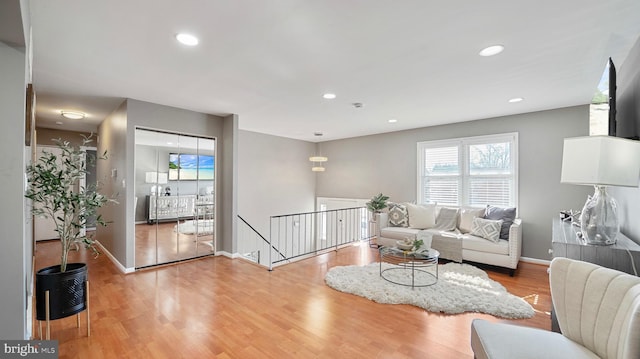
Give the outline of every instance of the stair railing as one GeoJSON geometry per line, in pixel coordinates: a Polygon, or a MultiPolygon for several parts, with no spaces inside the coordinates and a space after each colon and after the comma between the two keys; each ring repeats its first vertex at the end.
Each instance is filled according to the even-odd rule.
{"type": "Polygon", "coordinates": [[[341,247],[356,242],[367,241],[374,237],[371,214],[365,207],[354,207],[348,208],[270,216],[270,231],[269,270],[278,265],[324,253],[329,250],[336,250],[341,247]]]}

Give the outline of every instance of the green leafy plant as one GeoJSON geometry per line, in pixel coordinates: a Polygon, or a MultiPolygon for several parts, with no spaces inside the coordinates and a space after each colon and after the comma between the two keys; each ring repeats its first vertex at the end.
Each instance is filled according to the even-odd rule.
{"type": "MultiPolygon", "coordinates": [[[[61,272],[66,271],[69,251],[81,244],[98,256],[99,252],[95,245],[93,237],[86,234],[84,228],[89,218],[95,217],[96,224],[106,226],[107,224],[96,211],[108,202],[116,202],[106,197],[98,192],[98,184],[80,187],[79,182],[87,173],[86,165],[87,161],[86,150],[82,146],[75,147],[68,142],[58,139],[54,141],[62,153],[58,156],[52,152],[44,151],[42,155],[37,162],[28,166],[27,171],[29,186],[25,196],[33,201],[32,215],[52,218],[61,241],[61,272]]],[[[83,136],[83,146],[91,142],[91,136],[87,137],[83,136]]],[[[106,159],[106,151],[97,159],[106,159]]]]}
{"type": "Polygon", "coordinates": [[[415,239],[413,242],[413,246],[412,250],[414,251],[418,251],[423,244],[424,246],[424,241],[421,239],[415,239]]]}
{"type": "Polygon", "coordinates": [[[370,201],[366,203],[367,209],[374,213],[380,213],[382,209],[386,208],[387,206],[386,202],[389,198],[390,197],[384,195],[380,192],[379,194],[373,197],[372,197],[370,201]]]}

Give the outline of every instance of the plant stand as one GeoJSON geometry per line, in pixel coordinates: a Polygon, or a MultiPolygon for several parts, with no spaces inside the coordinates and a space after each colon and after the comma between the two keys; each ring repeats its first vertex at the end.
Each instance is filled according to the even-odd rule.
{"type": "Polygon", "coordinates": [[[85,263],[68,263],[66,272],[61,272],[61,266],[59,265],[43,268],[36,273],[36,320],[38,320],[38,327],[41,340],[42,338],[42,321],[46,321],[46,340],[50,340],[50,321],[65,318],[75,314],[77,317],[77,324],[80,328],[80,313],[86,310],[87,318],[87,336],[90,336],[89,295],[88,271],[85,263]]]}
{"type": "MultiPolygon", "coordinates": [[[[46,336],[45,340],[50,340],[50,291],[45,291],[45,310],[46,336]]],[[[90,315],[89,308],[90,310],[89,293],[89,281],[85,281],[86,289],[86,308],[84,311],[86,312],[87,330],[87,337],[91,336],[90,335],[90,315]]],[[[41,341],[43,339],[42,326],[42,321],[38,319],[38,327],[39,337],[41,341]]],[[[77,313],[76,316],[77,324],[77,328],[80,328],[80,313],[77,313]]]]}

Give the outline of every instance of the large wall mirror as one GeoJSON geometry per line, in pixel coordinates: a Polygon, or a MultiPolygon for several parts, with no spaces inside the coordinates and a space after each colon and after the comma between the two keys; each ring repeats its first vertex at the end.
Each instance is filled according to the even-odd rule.
{"type": "Polygon", "coordinates": [[[215,184],[216,178],[216,139],[138,128],[136,132],[135,167],[135,236],[136,240],[135,253],[135,268],[141,268],[214,254],[216,246],[215,230],[216,226],[215,184]]]}

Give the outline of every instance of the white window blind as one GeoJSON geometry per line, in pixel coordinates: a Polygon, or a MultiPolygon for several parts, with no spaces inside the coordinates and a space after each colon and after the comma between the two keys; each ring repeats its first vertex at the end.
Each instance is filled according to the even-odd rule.
{"type": "Polygon", "coordinates": [[[489,204],[502,207],[517,206],[517,133],[457,139],[441,141],[418,142],[418,202],[423,203],[436,203],[444,205],[456,205],[483,206],[489,204]]]}
{"type": "Polygon", "coordinates": [[[428,202],[432,202],[451,204],[458,204],[458,199],[460,195],[460,174],[459,151],[458,146],[444,146],[440,147],[428,147],[424,149],[424,170],[425,174],[424,179],[423,194],[423,198],[428,199],[428,202]]]}

